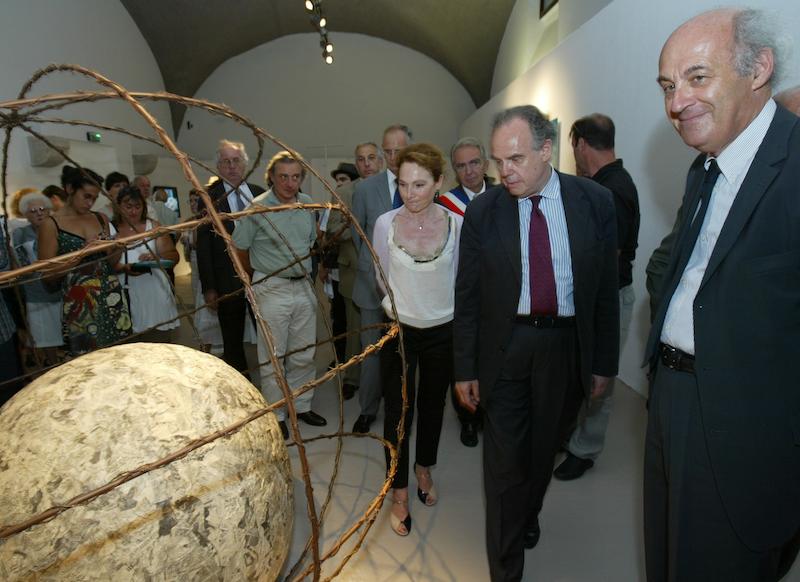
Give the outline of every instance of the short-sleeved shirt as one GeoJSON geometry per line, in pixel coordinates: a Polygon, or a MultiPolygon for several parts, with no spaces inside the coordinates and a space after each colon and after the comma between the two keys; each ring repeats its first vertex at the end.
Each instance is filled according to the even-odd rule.
{"type": "MultiPolygon", "coordinates": [[[[311,273],[312,263],[310,256],[304,259],[301,264],[294,264],[295,256],[299,258],[308,255],[316,239],[315,217],[312,210],[300,209],[282,211],[250,215],[237,221],[232,238],[234,244],[237,248],[249,251],[250,263],[254,270],[267,274],[283,269],[277,276],[287,278],[304,276],[304,271],[311,273]],[[286,238],[291,250],[287,247],[280,235],[286,238]]],[[[253,205],[278,206],[282,204],[271,189],[253,199],[253,205]]],[[[305,204],[313,202],[311,197],[299,192],[297,202],[305,204]]]]}

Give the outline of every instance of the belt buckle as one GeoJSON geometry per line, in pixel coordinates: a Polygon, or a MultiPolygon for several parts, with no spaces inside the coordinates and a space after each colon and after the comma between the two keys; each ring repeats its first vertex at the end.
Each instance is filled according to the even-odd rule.
{"type": "Polygon", "coordinates": [[[679,370],[681,356],[676,348],[666,345],[662,345],[662,360],[666,366],[670,369],[675,370],[679,370]]]}

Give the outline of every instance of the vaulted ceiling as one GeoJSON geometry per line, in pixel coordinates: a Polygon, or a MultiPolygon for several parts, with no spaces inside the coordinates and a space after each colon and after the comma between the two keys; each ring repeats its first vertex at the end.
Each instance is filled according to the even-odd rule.
{"type": "MultiPolygon", "coordinates": [[[[260,45],[289,34],[315,32],[301,0],[121,0],[149,44],[162,74],[166,91],[192,97],[209,75],[226,60],[260,45]]],[[[333,42],[337,32],[361,33],[399,44],[424,54],[438,62],[459,80],[479,107],[489,99],[494,66],[505,28],[515,0],[322,0],[322,7],[333,42]]],[[[177,135],[184,113],[183,107],[172,104],[172,122],[177,135]]]]}

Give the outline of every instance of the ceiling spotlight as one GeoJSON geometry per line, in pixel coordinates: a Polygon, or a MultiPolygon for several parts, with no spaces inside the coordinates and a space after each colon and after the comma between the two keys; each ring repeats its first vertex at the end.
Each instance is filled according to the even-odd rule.
{"type": "Polygon", "coordinates": [[[307,11],[312,12],[314,9],[314,2],[311,0],[305,0],[305,7],[307,11]]]}
{"type": "Polygon", "coordinates": [[[327,24],[327,21],[325,17],[323,17],[319,20],[319,24],[320,28],[325,28],[327,24]]]}
{"type": "Polygon", "coordinates": [[[325,57],[325,63],[329,65],[333,63],[334,61],[334,59],[332,55],[331,54],[327,54],[325,57]]]}
{"type": "Polygon", "coordinates": [[[325,52],[328,53],[332,53],[334,48],[332,44],[333,43],[327,43],[325,47],[325,52]]]}

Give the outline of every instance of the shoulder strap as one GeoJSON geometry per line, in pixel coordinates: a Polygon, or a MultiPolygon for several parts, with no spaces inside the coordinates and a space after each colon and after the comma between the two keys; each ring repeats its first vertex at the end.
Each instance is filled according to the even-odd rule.
{"type": "Polygon", "coordinates": [[[92,213],[96,218],[101,227],[101,231],[105,232],[107,225],[107,223],[104,216],[100,213],[92,211],[92,213]]]}

